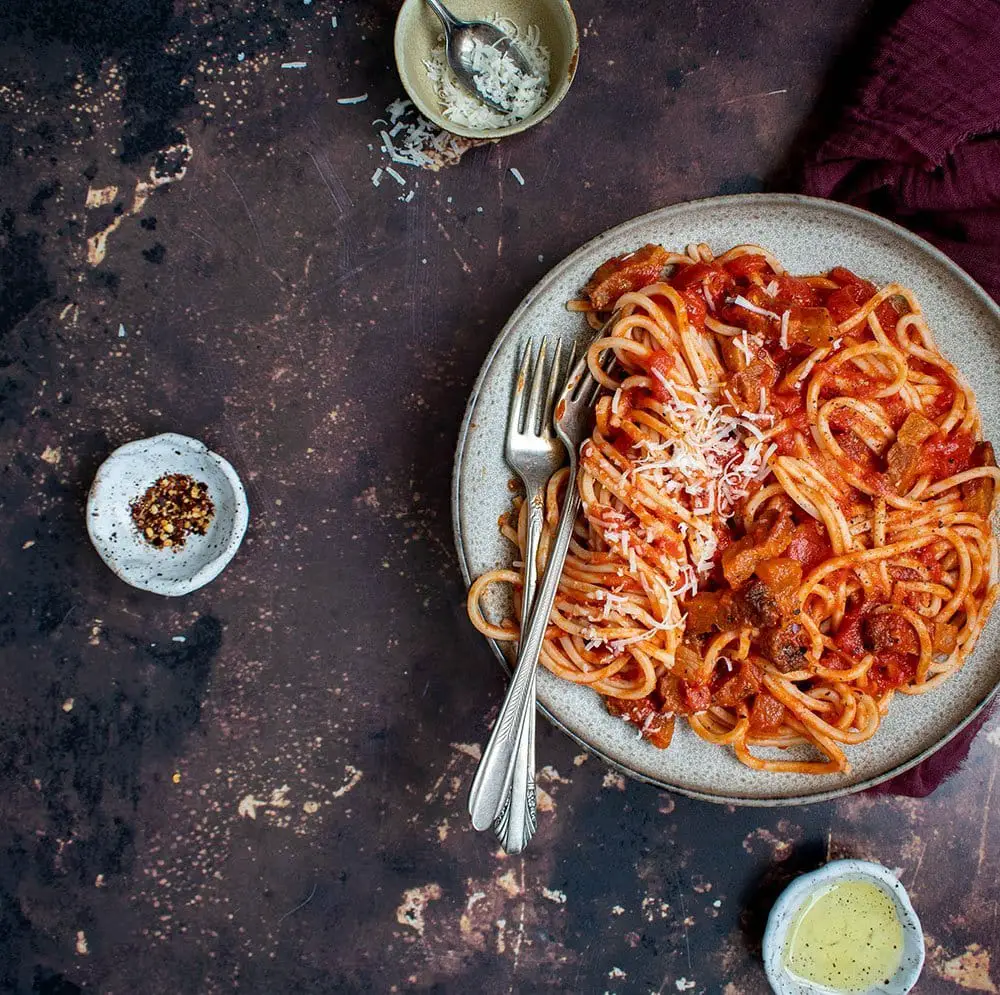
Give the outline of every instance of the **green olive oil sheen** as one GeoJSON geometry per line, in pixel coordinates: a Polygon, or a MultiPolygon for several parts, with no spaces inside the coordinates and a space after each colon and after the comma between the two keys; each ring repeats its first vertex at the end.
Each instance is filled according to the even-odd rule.
{"type": "Polygon", "coordinates": [[[892,978],[901,963],[903,948],[903,931],[893,899],[876,885],[863,881],[847,881],[818,892],[804,902],[789,929],[784,958],[786,968],[801,979],[842,992],[860,992],[892,978]]]}

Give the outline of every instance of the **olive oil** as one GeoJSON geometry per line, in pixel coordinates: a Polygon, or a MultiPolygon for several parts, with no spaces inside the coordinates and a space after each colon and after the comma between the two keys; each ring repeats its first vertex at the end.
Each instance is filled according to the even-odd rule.
{"type": "Polygon", "coordinates": [[[846,881],[817,892],[805,901],[795,917],[789,930],[784,955],[785,967],[801,979],[842,992],[861,992],[876,984],[888,982],[899,968],[903,951],[903,931],[893,899],[876,885],[863,881],[846,881]]]}

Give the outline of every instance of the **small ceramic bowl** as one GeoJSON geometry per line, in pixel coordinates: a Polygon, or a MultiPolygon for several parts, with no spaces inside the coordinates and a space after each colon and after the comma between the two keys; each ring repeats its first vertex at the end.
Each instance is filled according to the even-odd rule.
{"type": "Polygon", "coordinates": [[[834,861],[815,871],[796,878],[779,897],[769,916],[763,942],[764,967],[772,989],[778,995],[836,995],[836,990],[805,981],[790,973],[784,964],[784,955],[790,927],[803,903],[814,893],[843,882],[862,881],[875,885],[891,898],[896,907],[896,913],[903,929],[903,951],[900,965],[888,984],[879,984],[854,995],[906,995],[916,983],[923,967],[925,950],[922,928],[906,891],[891,871],[879,864],[860,860],[846,859],[834,861]]]}
{"type": "Polygon", "coordinates": [[[522,30],[533,24],[538,27],[541,42],[550,52],[549,94],[546,102],[533,115],[503,128],[474,130],[455,123],[444,116],[434,87],[423,64],[443,33],[441,22],[424,0],[405,0],[397,16],[394,44],[396,64],[404,87],[420,113],[442,129],[467,138],[497,139],[524,131],[547,117],[562,100],[569,88],[576,71],[579,49],[575,17],[567,0],[491,0],[487,3],[470,0],[446,0],[446,6],[461,20],[483,20],[496,14],[513,22],[522,30]]]}
{"type": "Polygon", "coordinates": [[[86,514],[88,533],[100,557],[119,578],[135,587],[166,596],[178,596],[192,592],[215,578],[232,559],[244,536],[248,522],[248,506],[244,489],[233,467],[198,440],[170,432],[129,443],[115,450],[100,467],[89,492],[86,514]],[[156,548],[143,538],[131,517],[131,504],[162,476],[175,473],[186,474],[207,485],[208,494],[214,505],[214,514],[205,536],[190,535],[178,550],[156,548]]]}

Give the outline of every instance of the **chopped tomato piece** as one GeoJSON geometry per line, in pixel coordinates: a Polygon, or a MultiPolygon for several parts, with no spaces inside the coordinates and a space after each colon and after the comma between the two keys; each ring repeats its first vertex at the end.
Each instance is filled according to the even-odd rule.
{"type": "Polygon", "coordinates": [[[698,684],[682,681],[681,687],[686,713],[691,714],[704,711],[710,707],[712,700],[711,690],[708,685],[698,684]]]}
{"type": "Polygon", "coordinates": [[[761,402],[761,390],[765,391],[765,405],[768,391],[773,387],[777,379],[777,370],[772,360],[765,354],[760,351],[745,369],[731,375],[726,382],[726,392],[731,401],[739,410],[757,412],[761,402]]]}
{"type": "Polygon", "coordinates": [[[796,306],[791,308],[788,320],[787,339],[789,345],[803,343],[815,348],[827,346],[835,337],[835,327],[829,310],[825,307],[804,307],[796,306]]]}
{"type": "MultiPolygon", "coordinates": [[[[683,714],[685,707],[684,699],[681,688],[681,681],[677,676],[668,673],[659,678],[657,684],[657,691],[662,702],[661,710],[665,713],[672,713],[683,714]]],[[[695,657],[695,664],[700,663],[700,657],[695,657]]],[[[680,649],[686,649],[686,647],[679,647],[678,658],[680,658],[680,649]]]]}
{"type": "Polygon", "coordinates": [[[771,272],[771,268],[765,256],[758,254],[744,254],[733,258],[725,264],[725,269],[735,278],[747,278],[754,274],[771,272]]]}
{"type": "MultiPolygon", "coordinates": [[[[963,501],[966,509],[987,518],[991,512],[995,496],[995,483],[990,477],[982,477],[965,482],[961,486],[963,501]]],[[[995,467],[997,463],[993,447],[990,442],[978,442],[973,448],[970,461],[971,467],[995,467]]]]}
{"type": "Polygon", "coordinates": [[[834,643],[849,656],[859,661],[867,652],[862,639],[862,624],[866,616],[875,606],[862,598],[856,605],[846,611],[834,639],[834,643]]]}
{"type": "Polygon", "coordinates": [[[700,289],[691,288],[681,294],[686,310],[689,324],[699,331],[705,331],[705,321],[708,312],[707,303],[700,289]]]}
{"type": "Polygon", "coordinates": [[[748,581],[758,564],[764,560],[781,555],[787,547],[794,532],[794,522],[786,510],[782,509],[779,513],[758,520],[747,535],[733,543],[722,556],[723,572],[731,587],[738,588],[748,581]]]}
{"type": "Polygon", "coordinates": [[[949,435],[935,435],[925,441],[919,452],[919,461],[917,465],[916,476],[928,475],[935,482],[962,472],[970,468],[974,445],[971,434],[959,431],[949,435]]]}
{"type": "Polygon", "coordinates": [[[786,274],[778,278],[778,288],[775,296],[777,300],[784,304],[789,304],[809,307],[817,305],[819,301],[817,293],[805,280],[786,274]]]}
{"type": "Polygon", "coordinates": [[[958,627],[952,623],[935,622],[932,639],[932,648],[935,653],[950,654],[957,647],[958,627]]]}
{"type": "Polygon", "coordinates": [[[844,321],[859,310],[860,305],[847,288],[841,288],[832,292],[826,300],[826,305],[831,315],[832,320],[838,324],[844,321]]]}
{"type": "Polygon", "coordinates": [[[903,397],[898,393],[886,397],[878,398],[877,402],[882,408],[887,419],[897,432],[909,413],[909,409],[903,397]]]}
{"type": "Polygon", "coordinates": [[[842,285],[827,297],[825,304],[835,322],[840,323],[857,312],[877,292],[877,288],[871,283],[858,277],[850,271],[838,266],[830,271],[829,278],[842,285]]]}
{"type": "Polygon", "coordinates": [[[689,289],[697,289],[700,293],[702,287],[707,287],[710,295],[713,299],[722,294],[728,285],[732,282],[730,277],[717,263],[695,263],[679,267],[669,281],[679,292],[689,289]]]}
{"type": "Polygon", "coordinates": [[[757,732],[776,730],[782,724],[785,714],[785,708],[779,701],[767,692],[761,692],[756,695],[750,714],[750,729],[757,732]]]}
{"type": "Polygon", "coordinates": [[[884,301],[875,310],[876,316],[883,330],[887,335],[892,336],[895,330],[898,321],[901,315],[901,311],[896,306],[892,299],[884,301]]]}
{"type": "Polygon", "coordinates": [[[859,298],[859,303],[866,301],[876,294],[877,288],[873,283],[858,276],[847,268],[838,266],[833,268],[828,275],[830,279],[848,289],[859,298]]]}
{"type": "Polygon", "coordinates": [[[825,526],[811,517],[807,522],[796,526],[791,540],[784,554],[788,558],[799,562],[806,573],[832,555],[832,549],[825,526]]]}
{"type": "Polygon", "coordinates": [[[723,675],[717,684],[712,696],[713,703],[728,708],[734,707],[742,701],[759,690],[761,677],[759,668],[748,660],[740,662],[734,670],[723,675]]]}
{"type": "Polygon", "coordinates": [[[659,712],[649,697],[631,700],[608,697],[605,701],[605,705],[610,714],[625,718],[641,730],[643,737],[659,748],[664,749],[670,745],[674,728],[674,714],[659,712]]]}
{"type": "Polygon", "coordinates": [[[771,395],[770,402],[771,406],[777,409],[783,416],[787,417],[802,411],[805,403],[801,392],[788,393],[776,392],[771,395]]]}
{"type": "Polygon", "coordinates": [[[709,632],[719,624],[719,620],[723,612],[722,602],[723,592],[705,591],[699,593],[684,603],[683,609],[686,616],[685,632],[694,635],[699,635],[709,632]]]}
{"type": "Polygon", "coordinates": [[[798,606],[796,596],[802,580],[802,565],[793,558],[782,556],[764,560],[755,567],[755,573],[765,585],[775,600],[781,613],[785,615],[791,615],[798,606]]]}
{"type": "Polygon", "coordinates": [[[794,454],[796,443],[796,435],[794,429],[788,429],[772,439],[777,448],[777,455],[782,456],[790,456],[794,454]]]}
{"type": "Polygon", "coordinates": [[[911,682],[916,672],[917,660],[915,656],[889,652],[880,656],[866,674],[866,680],[870,690],[876,697],[880,696],[890,689],[894,689],[911,682]]]}
{"type": "Polygon", "coordinates": [[[652,353],[647,363],[647,368],[649,372],[651,381],[651,390],[655,398],[662,403],[667,403],[672,397],[663,381],[669,379],[671,373],[675,367],[675,359],[671,352],[664,350],[657,350],[652,353]]]}
{"type": "Polygon", "coordinates": [[[658,280],[667,263],[668,253],[662,246],[648,244],[626,255],[613,257],[596,270],[585,289],[593,307],[600,311],[610,310],[622,294],[638,290],[658,280]]]}
{"type": "Polygon", "coordinates": [[[612,446],[620,453],[624,455],[629,455],[633,449],[633,441],[629,435],[623,432],[619,432],[612,438],[612,446]]]}

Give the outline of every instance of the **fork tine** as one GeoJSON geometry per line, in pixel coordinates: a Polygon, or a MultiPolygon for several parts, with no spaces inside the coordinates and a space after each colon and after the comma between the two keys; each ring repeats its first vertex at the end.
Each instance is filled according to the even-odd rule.
{"type": "Polygon", "coordinates": [[[587,353],[583,352],[571,368],[567,378],[567,384],[575,378],[576,381],[571,394],[572,399],[575,400],[579,398],[586,386],[592,379],[589,375],[587,360],[587,353]]]}
{"type": "Polygon", "coordinates": [[[524,414],[526,389],[531,367],[531,349],[532,343],[530,338],[524,346],[520,368],[515,383],[513,396],[511,402],[507,430],[507,446],[511,445],[516,436],[520,435],[524,414]]]}
{"type": "Polygon", "coordinates": [[[547,438],[553,438],[553,423],[555,399],[561,383],[560,376],[561,366],[562,340],[558,340],[552,364],[542,417],[542,435],[547,438]]]}
{"type": "Polygon", "coordinates": [[[542,393],[547,347],[547,340],[543,337],[538,349],[527,412],[523,430],[527,434],[538,435],[540,430],[539,425],[542,408],[542,393]]]}

